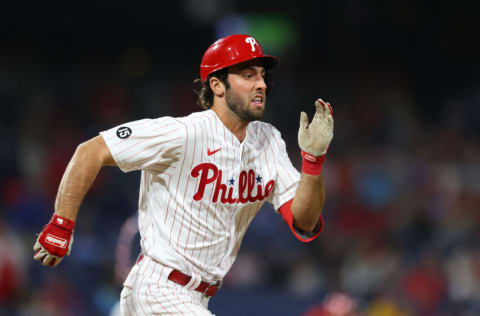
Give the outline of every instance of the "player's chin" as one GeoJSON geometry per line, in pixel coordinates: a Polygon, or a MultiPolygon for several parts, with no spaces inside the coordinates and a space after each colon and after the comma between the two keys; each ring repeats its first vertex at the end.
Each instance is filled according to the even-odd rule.
{"type": "Polygon", "coordinates": [[[265,108],[264,106],[259,107],[257,106],[253,107],[250,107],[250,112],[249,110],[250,117],[254,119],[255,120],[261,119],[263,115],[265,108]]]}

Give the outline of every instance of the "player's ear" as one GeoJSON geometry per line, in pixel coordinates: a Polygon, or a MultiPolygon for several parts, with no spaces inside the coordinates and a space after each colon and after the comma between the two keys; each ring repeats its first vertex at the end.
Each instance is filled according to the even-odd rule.
{"type": "Polygon", "coordinates": [[[213,76],[213,77],[210,78],[209,84],[212,91],[214,95],[218,97],[222,97],[224,95],[225,91],[225,86],[222,81],[218,79],[219,78],[213,76]]]}

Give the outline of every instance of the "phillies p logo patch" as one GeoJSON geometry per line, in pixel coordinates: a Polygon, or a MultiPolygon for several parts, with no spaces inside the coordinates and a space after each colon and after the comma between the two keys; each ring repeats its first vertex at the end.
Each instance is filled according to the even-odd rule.
{"type": "Polygon", "coordinates": [[[251,37],[247,37],[246,39],[245,37],[245,42],[251,45],[251,51],[254,52],[255,52],[256,48],[256,41],[255,39],[251,37]]]}

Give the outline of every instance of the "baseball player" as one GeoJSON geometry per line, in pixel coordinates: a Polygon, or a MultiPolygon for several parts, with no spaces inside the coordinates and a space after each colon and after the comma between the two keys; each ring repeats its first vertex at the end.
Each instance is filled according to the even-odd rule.
{"type": "Polygon", "coordinates": [[[333,135],[333,119],[330,104],[319,99],[315,102],[316,112],[310,124],[306,113],[301,112],[298,140],[303,159],[301,174],[294,168],[288,157],[285,143],[280,134],[272,125],[258,121],[262,117],[271,85],[270,69],[278,64],[278,58],[264,54],[257,40],[247,35],[231,35],[216,41],[205,51],[200,68],[201,88],[197,91],[199,104],[204,110],[185,117],[164,117],[130,122],[100,133],[97,137],[79,145],[64,174],[60,184],[52,218],[39,235],[34,248],[34,258],[44,265],[55,266],[71,251],[75,221],[81,202],[102,166],[117,166],[125,172],[141,169],[141,178],[138,211],[138,221],[141,238],[141,253],[125,281],[120,300],[122,315],[212,315],[208,310],[208,302],[221,286],[222,280],[234,262],[244,235],[250,223],[265,202],[271,202],[299,241],[308,242],[317,237],[323,226],[321,213],[326,197],[321,173],[324,160],[333,135]]]}

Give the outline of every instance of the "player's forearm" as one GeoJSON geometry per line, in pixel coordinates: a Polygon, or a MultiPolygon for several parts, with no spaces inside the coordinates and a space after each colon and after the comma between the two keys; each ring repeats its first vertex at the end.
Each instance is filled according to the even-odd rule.
{"type": "Polygon", "coordinates": [[[92,185],[100,169],[104,165],[111,165],[114,160],[108,157],[109,153],[105,152],[106,147],[102,137],[99,136],[78,146],[63,175],[58,191],[55,203],[55,213],[61,216],[72,220],[76,220],[77,214],[84,197],[92,185]]]}
{"type": "Polygon", "coordinates": [[[305,231],[312,231],[317,224],[322,211],[325,200],[325,189],[322,175],[315,176],[303,173],[302,173],[299,185],[296,192],[291,208],[293,218],[295,227],[296,227],[305,231]]]}
{"type": "Polygon", "coordinates": [[[300,126],[298,136],[299,147],[302,149],[302,172],[301,179],[291,206],[292,216],[294,220],[293,224],[298,228],[305,231],[310,232],[314,229],[317,224],[322,211],[325,199],[325,190],[322,175],[322,166],[331,141],[333,137],[333,111],[329,103],[319,99],[315,102],[316,111],[311,123],[309,125],[307,113],[302,112],[300,116],[300,126]]]}

